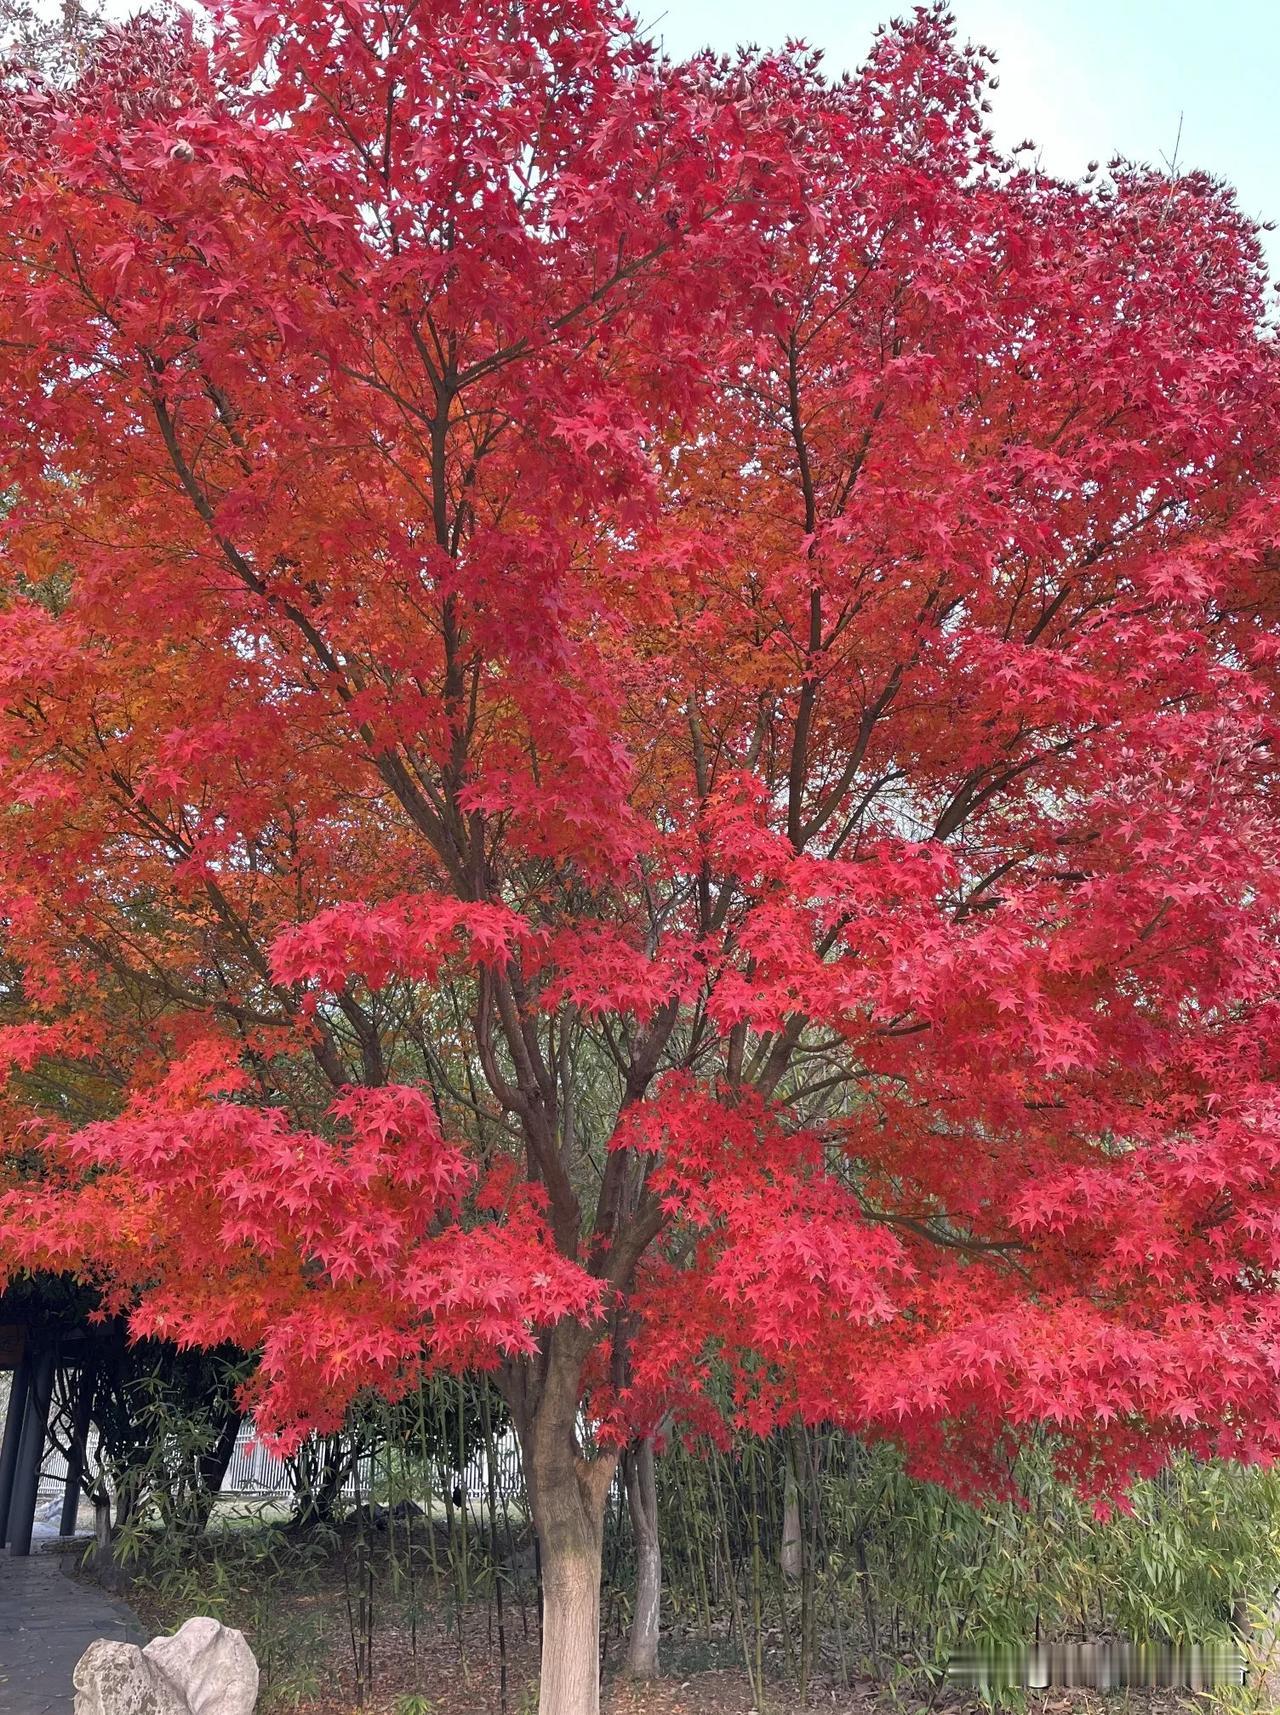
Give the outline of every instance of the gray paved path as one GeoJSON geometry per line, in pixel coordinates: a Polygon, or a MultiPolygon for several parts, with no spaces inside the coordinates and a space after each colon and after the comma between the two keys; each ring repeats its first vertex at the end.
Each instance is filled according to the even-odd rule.
{"type": "Polygon", "coordinates": [[[146,1641],[127,1607],[94,1586],[71,1579],[62,1572],[63,1556],[48,1550],[17,1560],[0,1551],[0,1715],[70,1715],[73,1699],[72,1668],[89,1643],[98,1637],[142,1643],[146,1641]]]}

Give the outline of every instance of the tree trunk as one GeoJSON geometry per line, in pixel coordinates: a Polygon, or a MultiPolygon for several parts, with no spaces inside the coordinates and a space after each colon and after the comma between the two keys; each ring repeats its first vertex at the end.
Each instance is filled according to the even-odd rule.
{"type": "Polygon", "coordinates": [[[117,1589],[120,1579],[120,1572],[115,1560],[110,1498],[103,1478],[99,1475],[93,1490],[95,1548],[93,1555],[93,1566],[95,1577],[108,1589],[117,1589]]]}
{"type": "Polygon", "coordinates": [[[658,1531],[654,1449],[652,1437],[645,1437],[634,1450],[627,1464],[627,1496],[637,1556],[635,1603],[628,1645],[627,1670],[631,1678],[654,1679],[659,1673],[660,1608],[662,1581],[660,1538],[658,1531]]]}
{"type": "Polygon", "coordinates": [[[542,1583],[542,1640],[539,1715],[598,1715],[600,1675],[599,1648],[600,1593],[605,1502],[617,1461],[615,1455],[584,1457],[577,1438],[578,1382],[585,1343],[558,1330],[553,1334],[541,1383],[511,1400],[522,1449],[533,1524],[538,1538],[542,1583]]]}
{"type": "Polygon", "coordinates": [[[543,1585],[543,1635],[538,1715],[599,1715],[599,1622],[603,1515],[575,1484],[569,1489],[545,1487],[535,1515],[540,1538],[543,1585]]]}
{"type": "Polygon", "coordinates": [[[785,1577],[799,1579],[803,1571],[802,1534],[799,1488],[796,1478],[792,1446],[787,1444],[784,1455],[784,1499],[780,1566],[785,1577]]]}
{"type": "Polygon", "coordinates": [[[332,1525],[343,1486],[359,1456],[359,1446],[353,1459],[340,1433],[323,1437],[314,1446],[301,1450],[294,1467],[294,1490],[296,1502],[290,1528],[302,1532],[321,1525],[332,1525]]]}
{"type": "Polygon", "coordinates": [[[198,1484],[193,1507],[195,1528],[202,1533],[208,1526],[234,1453],[244,1413],[233,1406],[228,1412],[214,1444],[198,1456],[197,1462],[198,1484]]]}

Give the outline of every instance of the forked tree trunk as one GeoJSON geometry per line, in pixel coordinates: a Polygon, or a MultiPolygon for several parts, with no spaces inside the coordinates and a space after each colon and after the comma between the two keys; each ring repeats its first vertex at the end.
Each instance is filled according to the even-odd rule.
{"type": "Polygon", "coordinates": [[[577,1436],[578,1388],[581,1354],[575,1343],[567,1340],[553,1344],[549,1363],[530,1411],[523,1401],[513,1400],[534,1527],[538,1538],[542,1583],[542,1640],[539,1715],[599,1715],[599,1630],[604,1508],[617,1460],[612,1455],[583,1458],[577,1436]]]}
{"type": "Polygon", "coordinates": [[[660,1609],[662,1581],[660,1540],[658,1529],[654,1447],[652,1437],[645,1437],[634,1450],[627,1464],[627,1494],[637,1558],[635,1604],[628,1645],[627,1670],[630,1676],[639,1679],[656,1678],[659,1672],[660,1609]]]}
{"type": "Polygon", "coordinates": [[[226,1416],[215,1443],[198,1457],[198,1486],[193,1509],[196,1528],[202,1532],[207,1529],[235,1450],[244,1413],[233,1407],[226,1416]]]}

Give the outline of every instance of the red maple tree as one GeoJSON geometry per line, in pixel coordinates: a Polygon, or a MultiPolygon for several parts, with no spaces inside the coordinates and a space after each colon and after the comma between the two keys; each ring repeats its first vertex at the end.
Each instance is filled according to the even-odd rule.
{"type": "Polygon", "coordinates": [[[594,1712],[601,1515],[619,1446],[664,1418],[711,1430],[726,1386],[738,1421],[764,1430],[795,1415],[901,1441],[919,1471],[958,1486],[1000,1483],[1020,1435],[1048,1427],[1065,1473],[1103,1500],[1176,1449],[1266,1459],[1280,1447],[1280,1121],[1276,1093],[1280,824],[1276,764],[1277,373],[1257,234],[1216,182],[1126,166],[1068,185],[996,154],[984,125],[985,56],[959,47],[938,8],[880,35],[857,76],[830,83],[807,52],[666,63],[606,1],[229,0],[201,33],[158,17],[102,34],[61,82],[7,68],[0,150],[0,479],[8,496],[0,619],[0,907],[6,977],[0,1259],[91,1279],[139,1332],[260,1352],[252,1408],[285,1436],[334,1424],[362,1388],[396,1396],[431,1366],[495,1370],[521,1438],[545,1577],[544,1715],[594,1712]]]}

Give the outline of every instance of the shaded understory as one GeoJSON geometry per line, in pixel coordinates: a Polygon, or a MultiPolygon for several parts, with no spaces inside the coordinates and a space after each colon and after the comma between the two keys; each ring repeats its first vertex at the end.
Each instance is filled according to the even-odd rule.
{"type": "MultiPolygon", "coordinates": [[[[243,1533],[242,1554],[224,1555],[212,1540],[181,1572],[166,1555],[135,1565],[129,1600],[150,1632],[170,1629],[194,1612],[214,1610],[249,1634],[264,1670],[266,1711],[296,1710],[301,1715],[341,1715],[362,1708],[380,1715],[494,1715],[505,1707],[513,1715],[531,1715],[536,1708],[538,1647],[536,1610],[504,1609],[503,1636],[498,1635],[495,1602],[486,1599],[487,1573],[477,1564],[475,1595],[460,1606],[452,1577],[434,1574],[424,1545],[410,1586],[410,1562],[403,1547],[394,1560],[380,1547],[365,1555],[356,1534],[345,1530],[301,1541],[273,1531],[243,1533]]],[[[954,1712],[981,1709],[981,1698],[930,1682],[904,1660],[894,1664],[885,1682],[859,1674],[847,1687],[819,1666],[802,1704],[780,1630],[766,1630],[761,1640],[766,1694],[762,1703],[742,1662],[740,1642],[726,1621],[707,1635],[698,1627],[677,1624],[663,1634],[663,1678],[643,1685],[625,1677],[623,1631],[618,1603],[605,1654],[603,1707],[608,1715],[745,1715],[763,1709],[774,1715],[802,1708],[854,1715],[935,1709],[954,1712]]],[[[1190,1709],[1194,1699],[1171,1691],[1132,1692],[1104,1698],[1088,1692],[1060,1690],[1031,1696],[1032,1710],[1084,1712],[1128,1707],[1159,1715],[1190,1709]]]]}
{"type": "MultiPolygon", "coordinates": [[[[1212,1587],[1237,1575],[1227,1508],[1244,1477],[1232,1471],[1204,1502],[1205,1470],[1172,1476],[1147,1497],[1127,1537],[1125,1525],[1100,1538],[1068,1511],[995,1508],[981,1515],[881,1463],[879,1501],[861,1520],[827,1519],[835,1536],[821,1547],[805,1513],[800,1575],[786,1577],[777,1568],[777,1521],[768,1505],[749,1518],[725,1505],[750,1476],[728,1459],[722,1471],[666,1462],[667,1501],[683,1492],[683,1524],[663,1508],[666,1566],[661,1680],[639,1686],[624,1673],[632,1575],[629,1538],[621,1506],[612,1515],[602,1610],[604,1707],[612,1715],[740,1715],[817,1708],[846,1715],[981,1707],[981,1698],[955,1688],[938,1670],[958,1632],[955,1603],[967,1607],[971,1637],[1096,1637],[1127,1629],[1165,1583],[1172,1611],[1162,1633],[1230,1635],[1227,1605],[1217,1626],[1212,1587]],[[1130,1548],[1147,1560],[1149,1589],[1122,1587],[1130,1548]],[[685,1486],[694,1475],[732,1485],[717,1501],[685,1486]],[[1097,1611],[1064,1613],[1069,1588],[1097,1611]],[[1042,1583],[1039,1609],[1024,1602],[1028,1579],[1042,1583]],[[1160,1556],[1181,1553],[1176,1577],[1160,1556]]],[[[539,1628],[537,1555],[520,1507],[413,1501],[402,1495],[353,1507],[330,1523],[291,1523],[280,1503],[223,1505],[204,1536],[140,1529],[122,1545],[117,1575],[148,1632],[168,1631],[194,1613],[213,1613],[249,1634],[264,1673],[264,1710],[331,1715],[364,1708],[385,1715],[526,1715],[535,1710],[539,1628]]],[[[1129,1707],[1163,1715],[1193,1706],[1193,1697],[1169,1690],[1111,1694],[1053,1690],[1031,1696],[1031,1709],[1078,1712],[1129,1707]]]]}

